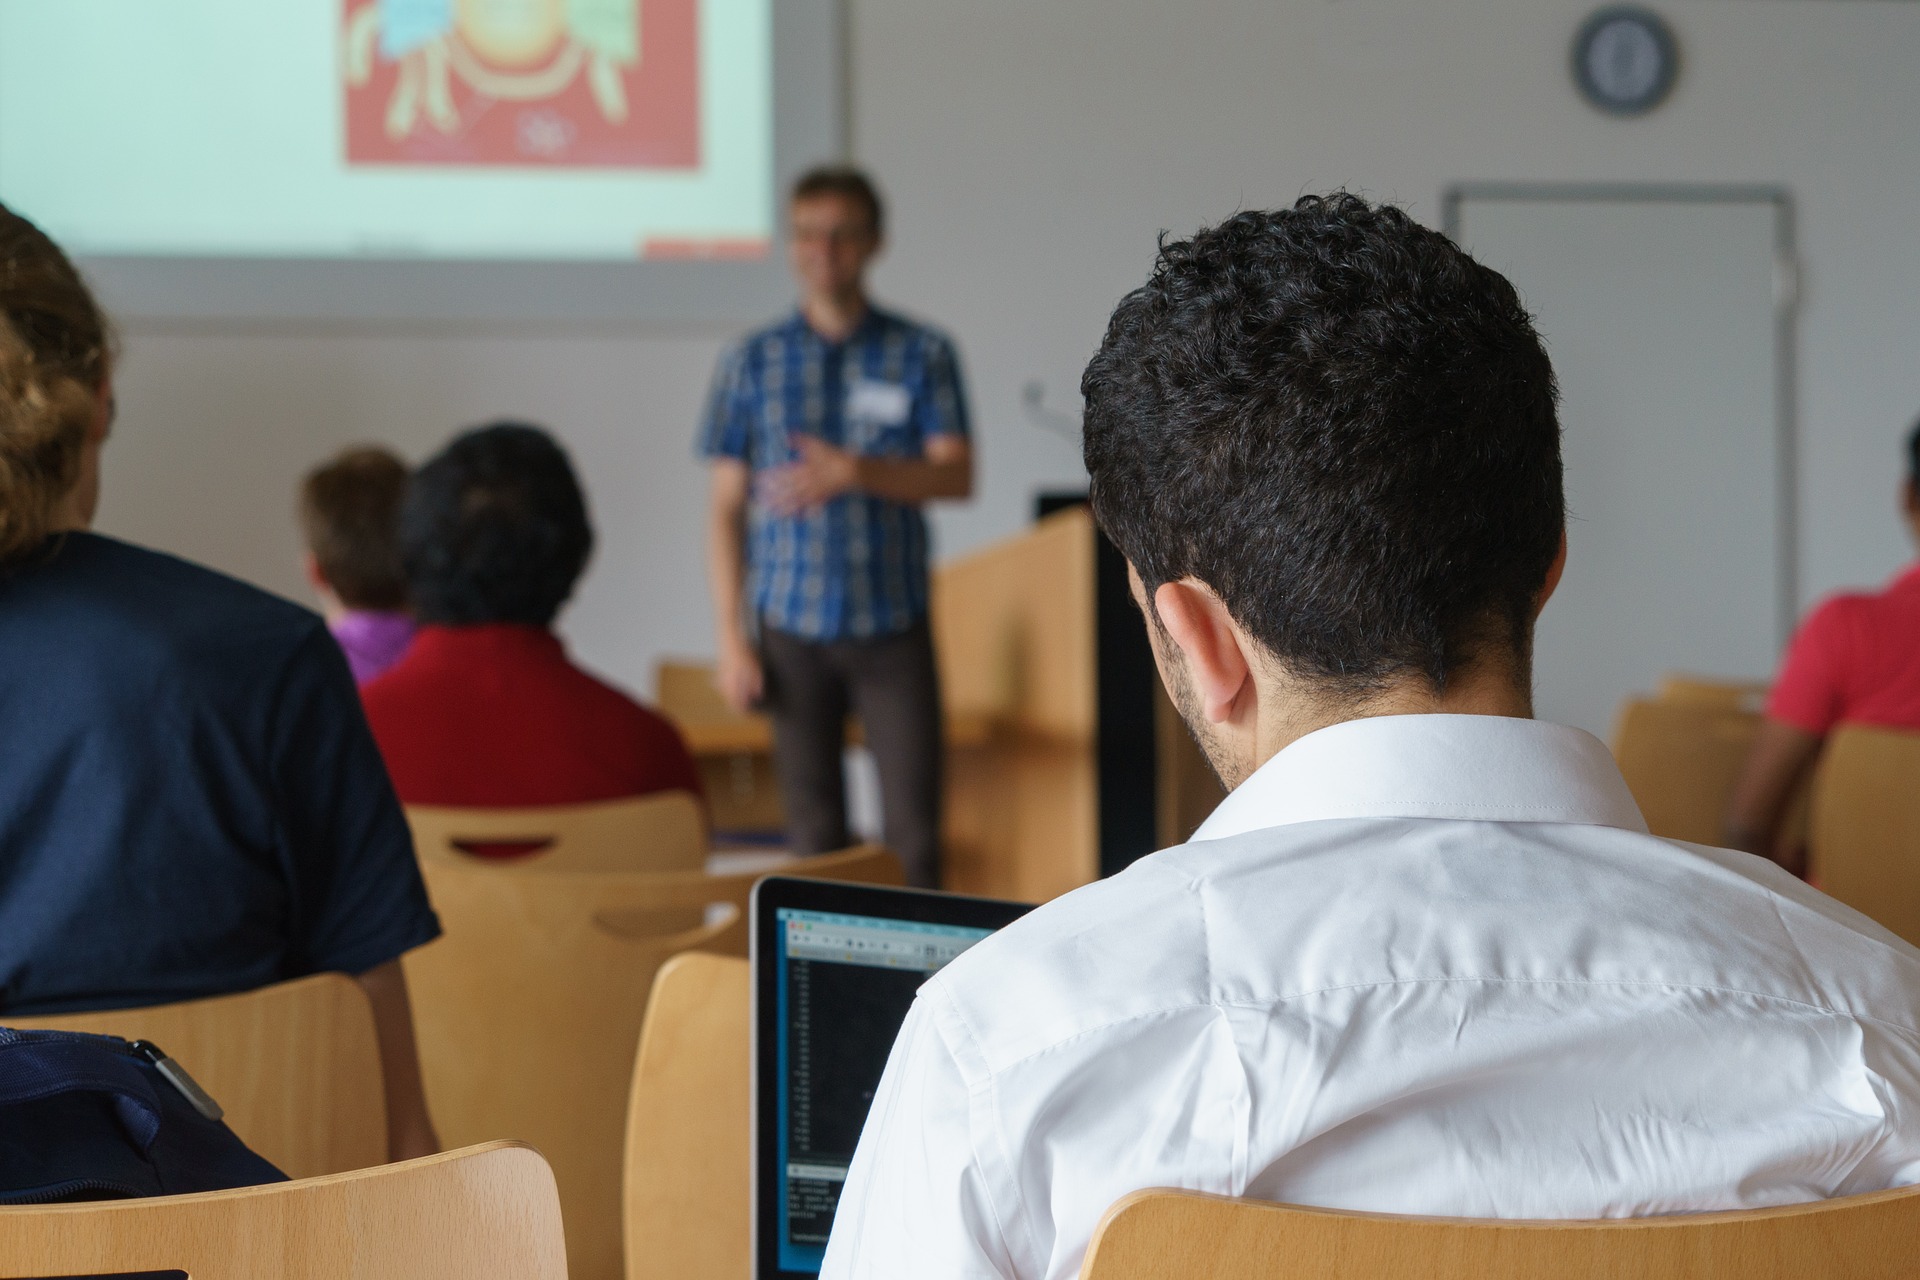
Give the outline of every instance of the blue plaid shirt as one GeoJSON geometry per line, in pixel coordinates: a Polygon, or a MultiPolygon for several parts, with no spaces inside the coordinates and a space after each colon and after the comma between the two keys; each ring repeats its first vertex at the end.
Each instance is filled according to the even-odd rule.
{"type": "MultiPolygon", "coordinates": [[[[871,307],[854,332],[841,343],[817,335],[800,314],[749,336],[728,353],[718,369],[699,443],[702,456],[743,459],[754,471],[795,460],[788,435],[803,432],[862,455],[918,459],[933,434],[968,435],[969,425],[955,348],[943,334],[871,307]]],[[[814,641],[865,639],[900,633],[925,618],[928,606],[928,534],[920,508],[852,492],[799,515],[779,516],[753,501],[749,507],[747,600],[764,626],[814,641]]]]}

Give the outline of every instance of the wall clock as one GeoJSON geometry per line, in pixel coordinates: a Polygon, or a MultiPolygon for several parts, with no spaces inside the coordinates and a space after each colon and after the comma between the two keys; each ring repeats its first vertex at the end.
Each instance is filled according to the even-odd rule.
{"type": "Polygon", "coordinates": [[[1679,49],[1669,24],[1656,13],[1634,6],[1612,6],[1593,12],[1580,27],[1572,46],[1572,70],[1581,94],[1591,105],[1610,114],[1633,117],[1651,111],[1668,97],[1678,73],[1679,49]]]}

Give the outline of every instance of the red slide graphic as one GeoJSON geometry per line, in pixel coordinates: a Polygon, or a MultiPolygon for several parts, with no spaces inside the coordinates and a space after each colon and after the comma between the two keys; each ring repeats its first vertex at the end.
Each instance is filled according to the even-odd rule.
{"type": "Polygon", "coordinates": [[[697,0],[342,0],[344,105],[348,165],[435,165],[685,169],[699,166],[701,141],[697,0]]]}

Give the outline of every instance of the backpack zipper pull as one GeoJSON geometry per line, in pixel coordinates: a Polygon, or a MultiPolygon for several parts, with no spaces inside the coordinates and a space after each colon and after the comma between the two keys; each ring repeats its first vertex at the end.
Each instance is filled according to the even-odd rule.
{"type": "Polygon", "coordinates": [[[130,1047],[139,1056],[147,1061],[205,1118],[211,1121],[222,1121],[224,1110],[193,1078],[183,1067],[150,1041],[139,1040],[131,1042],[130,1047]]]}

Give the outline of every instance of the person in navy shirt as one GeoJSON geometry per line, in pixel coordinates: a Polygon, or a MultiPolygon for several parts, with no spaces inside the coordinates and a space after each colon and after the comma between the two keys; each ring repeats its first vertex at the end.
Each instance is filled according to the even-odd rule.
{"type": "Polygon", "coordinates": [[[882,241],[882,207],[870,181],[856,170],[825,167],[798,180],[790,204],[790,251],[802,301],[793,316],[747,337],[721,361],[698,445],[711,470],[709,561],[718,635],[717,685],[736,710],[765,707],[774,722],[776,763],[794,852],[816,854],[849,844],[841,755],[846,714],[857,711],[880,772],[884,840],[903,860],[911,884],[937,885],[942,755],[938,688],[928,622],[928,535],[921,504],[972,492],[972,450],[957,357],[946,335],[871,305],[863,278],[882,241]]]}
{"type": "Polygon", "coordinates": [[[390,1155],[400,1160],[438,1148],[425,1107],[400,956],[438,935],[403,820],[342,654],[317,614],[190,562],[89,532],[99,491],[100,457],[112,416],[108,324],[62,251],[27,221],[0,207],[0,711],[0,1018],[8,1015],[138,1006],[228,994],[326,970],[354,974],[371,999],[385,1072],[390,1155]]]}

